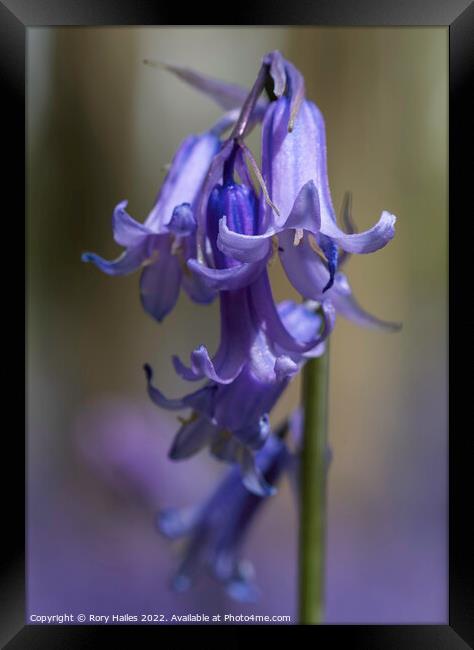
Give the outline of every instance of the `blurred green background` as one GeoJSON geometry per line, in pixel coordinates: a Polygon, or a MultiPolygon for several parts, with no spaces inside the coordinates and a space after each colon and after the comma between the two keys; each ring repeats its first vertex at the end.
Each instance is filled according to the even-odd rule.
{"type": "MultiPolygon", "coordinates": [[[[339,210],[345,190],[353,191],[353,215],[360,229],[373,225],[384,208],[398,216],[395,239],[377,254],[353,257],[347,269],[355,294],[364,307],[381,318],[403,322],[402,333],[392,334],[363,330],[340,319],[331,340],[330,435],[333,457],[329,478],[328,575],[328,618],[329,622],[446,622],[447,610],[447,30],[443,28],[36,28],[28,30],[28,293],[29,611],[65,604],[77,589],[77,607],[97,589],[105,602],[117,588],[117,574],[127,575],[130,602],[146,591],[149,603],[183,603],[192,611],[193,594],[175,600],[165,584],[173,565],[173,552],[152,531],[150,513],[159,506],[191,502],[211,488],[224,469],[204,454],[189,462],[194,479],[188,479],[188,468],[170,464],[165,457],[176,424],[172,416],[159,412],[146,398],[142,363],[154,365],[157,383],[168,395],[180,395],[186,387],[171,368],[171,353],[187,356],[198,343],[216,344],[218,335],[217,305],[196,308],[183,293],[175,310],[160,327],[141,311],[137,275],[113,279],[80,262],[81,252],[91,249],[109,259],[119,254],[111,235],[111,213],[118,201],[127,198],[132,216],[145,219],[172,155],[185,134],[204,131],[220,112],[211,102],[165,72],[142,65],[144,57],[190,66],[211,75],[250,87],[264,52],[277,48],[304,73],[308,96],[319,105],[326,119],[329,175],[335,208],[339,210]],[[146,471],[159,477],[148,490],[148,503],[130,501],[110,483],[90,414],[113,408],[130,410],[147,430],[153,464],[146,471]],[[80,580],[73,576],[78,556],[85,557],[80,580]],[[103,554],[115,560],[108,566],[103,554]]],[[[292,491],[284,484],[253,530],[246,553],[254,561],[264,596],[252,612],[295,613],[296,521],[292,491]],[[270,538],[272,554],[264,552],[270,538]]],[[[275,421],[296,407],[299,388],[295,380],[274,412],[275,421]]],[[[276,262],[271,269],[277,299],[294,295],[276,262]]],[[[258,134],[251,135],[250,144],[258,155],[258,134]]],[[[217,595],[210,608],[221,606],[217,595]]]]}

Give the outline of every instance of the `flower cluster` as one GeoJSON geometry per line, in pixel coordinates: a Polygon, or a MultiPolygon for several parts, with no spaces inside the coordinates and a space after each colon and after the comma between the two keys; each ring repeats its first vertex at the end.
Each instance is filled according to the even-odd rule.
{"type": "Polygon", "coordinates": [[[202,386],[179,399],[167,399],[152,382],[152,368],[145,366],[149,396],[161,408],[188,411],[170,449],[171,459],[185,459],[207,446],[213,456],[234,465],[230,476],[206,505],[190,518],[171,510],[161,514],[160,527],[170,538],[189,533],[192,539],[176,584],[183,587],[203,545],[212,549],[213,572],[226,583],[231,593],[242,591],[243,575],[230,552],[262,499],[275,491],[275,477],[285,465],[285,443],[271,432],[269,413],[283,391],[308,358],[321,355],[338,314],[362,325],[397,329],[397,325],[377,319],[361,309],[341,268],[351,253],[366,254],[384,247],[394,236],[395,216],[385,210],[372,228],[357,233],[350,214],[350,195],[345,196],[343,218],[346,232],[337,223],[328,184],[324,119],[317,106],[305,97],[304,79],[299,71],[277,51],[265,55],[251,92],[180,67],[166,66],[169,70],[217,102],[227,112],[209,131],[187,137],[178,149],[151,212],[143,224],[134,220],[126,211],[126,200],[118,204],[113,215],[114,239],[126,249],[117,260],[109,262],[92,253],[82,256],[108,274],[126,274],[141,268],[140,293],[144,309],[159,322],[175,307],[181,285],[195,303],[207,303],[218,297],[220,305],[220,343],[213,356],[204,345],[192,350],[188,364],[173,356],[175,371],[188,382],[203,381],[202,386]],[[277,253],[289,281],[304,300],[301,304],[289,301],[274,303],[267,265],[277,253]],[[245,141],[249,132],[261,122],[262,163],[256,161],[245,141]]]}

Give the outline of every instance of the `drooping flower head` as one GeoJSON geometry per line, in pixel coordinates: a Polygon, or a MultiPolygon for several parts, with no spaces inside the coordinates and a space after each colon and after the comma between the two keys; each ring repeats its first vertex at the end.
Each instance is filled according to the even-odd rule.
{"type": "MultiPolygon", "coordinates": [[[[259,195],[259,230],[253,234],[237,231],[225,216],[220,220],[217,246],[223,252],[244,264],[255,263],[268,258],[272,252],[271,239],[277,236],[279,256],[289,280],[304,298],[324,302],[331,301],[337,312],[361,325],[398,329],[399,325],[381,321],[363,311],[353,296],[346,276],[338,271],[338,265],[348,254],[373,252],[383,247],[394,237],[395,216],[384,210],[379,221],[367,231],[357,233],[352,229],[345,233],[337,224],[328,182],[325,126],[323,116],[317,106],[305,97],[304,80],[300,72],[277,51],[264,56],[262,69],[273,86],[272,97],[265,110],[262,132],[262,166],[261,179],[266,191],[259,195]]],[[[192,84],[219,102],[231,96],[233,87],[215,80],[211,86],[194,73],[192,84]]],[[[261,89],[258,78],[254,88],[261,89]]]]}
{"type": "MultiPolygon", "coordinates": [[[[180,460],[191,456],[207,446],[213,455],[220,460],[239,464],[243,482],[249,491],[259,495],[268,495],[273,491],[257,468],[255,452],[262,448],[271,433],[269,414],[291,379],[299,370],[307,358],[321,355],[324,351],[324,342],[305,352],[282,353],[280,346],[269,344],[265,330],[253,328],[253,337],[248,356],[237,377],[232,381],[224,383],[213,380],[207,382],[202,388],[179,399],[167,399],[152,383],[152,372],[150,366],[145,366],[148,382],[148,390],[151,400],[160,407],[172,410],[190,409],[191,415],[184,420],[175,438],[169,454],[172,459],[180,460]]],[[[285,301],[278,305],[278,315],[284,327],[299,341],[315,340],[316,333],[321,329],[322,318],[307,306],[285,301]]],[[[242,303],[237,303],[238,308],[242,308],[242,303]]]]}
{"type": "Polygon", "coordinates": [[[187,260],[196,256],[196,232],[195,209],[201,187],[212,159],[221,147],[219,133],[228,126],[228,122],[220,121],[213,129],[201,135],[189,135],[178,148],[151,212],[143,224],[133,219],[126,211],[127,201],[120,202],[113,212],[113,229],[115,242],[127,249],[118,259],[110,262],[92,253],[83,254],[83,261],[94,263],[99,269],[110,275],[129,274],[141,268],[140,295],[145,310],[159,322],[173,309],[177,300],[181,283],[193,301],[205,303],[210,302],[215,294],[206,287],[192,273],[185,264],[187,260]]]}
{"type": "MultiPolygon", "coordinates": [[[[253,580],[253,570],[249,562],[240,560],[240,552],[251,524],[263,506],[265,499],[248,491],[241,481],[237,467],[232,467],[204,505],[181,509],[167,509],[160,512],[158,518],[158,527],[161,533],[171,539],[186,538],[186,544],[180,565],[173,580],[173,588],[181,592],[188,589],[200,573],[207,572],[225,587],[227,593],[235,600],[246,602],[254,602],[258,596],[258,589],[253,580]]],[[[270,486],[275,487],[285,470],[289,469],[292,459],[282,439],[277,436],[272,435],[261,450],[256,454],[256,462],[259,471],[270,486]]],[[[284,427],[279,433],[284,432],[284,427]]]]}

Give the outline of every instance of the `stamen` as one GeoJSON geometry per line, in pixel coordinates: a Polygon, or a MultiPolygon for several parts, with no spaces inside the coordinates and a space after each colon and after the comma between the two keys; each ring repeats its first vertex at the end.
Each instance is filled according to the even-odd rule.
{"type": "Polygon", "coordinates": [[[143,262],[143,266],[147,266],[153,264],[158,260],[159,256],[159,251],[158,249],[154,249],[151,255],[143,262]]]}
{"type": "Polygon", "coordinates": [[[266,203],[273,209],[277,216],[280,216],[280,213],[278,209],[271,200],[262,175],[258,166],[249,148],[245,145],[246,144],[239,139],[238,143],[251,166],[253,170],[264,195],[266,203]]]}
{"type": "Polygon", "coordinates": [[[304,80],[301,74],[290,62],[286,62],[285,68],[287,76],[287,86],[290,85],[290,91],[289,93],[291,98],[290,109],[290,115],[288,125],[288,131],[292,132],[294,128],[294,123],[305,95],[305,87],[304,80]]]}
{"type": "Polygon", "coordinates": [[[328,264],[328,260],[322,249],[321,249],[312,233],[309,233],[308,238],[308,242],[312,250],[316,253],[328,264]]]}
{"type": "Polygon", "coordinates": [[[173,239],[171,249],[171,254],[176,256],[180,255],[179,254],[182,250],[182,244],[181,237],[173,237],[173,239]]]}
{"type": "Polygon", "coordinates": [[[302,228],[298,228],[296,229],[295,229],[293,245],[296,246],[298,246],[303,238],[304,234],[304,230],[302,228]]]}
{"type": "Polygon", "coordinates": [[[242,184],[246,185],[254,190],[256,194],[255,182],[248,169],[245,163],[243,152],[241,148],[239,147],[236,158],[236,170],[242,184]]]}
{"type": "Polygon", "coordinates": [[[171,250],[171,254],[176,256],[181,270],[184,275],[189,278],[192,277],[192,271],[188,268],[183,245],[182,238],[178,237],[173,240],[171,250]]]}

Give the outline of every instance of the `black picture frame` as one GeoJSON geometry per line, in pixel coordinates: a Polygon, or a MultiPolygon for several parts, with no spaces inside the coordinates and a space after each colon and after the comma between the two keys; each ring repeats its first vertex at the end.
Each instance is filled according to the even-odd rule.
{"type": "MultiPolygon", "coordinates": [[[[463,287],[470,273],[462,268],[469,258],[469,234],[462,228],[472,229],[468,192],[472,183],[472,146],[472,73],[474,69],[474,4],[466,0],[414,0],[410,2],[373,0],[316,0],[312,2],[253,2],[251,8],[232,6],[232,17],[216,10],[207,12],[201,4],[186,7],[186,18],[197,19],[195,24],[377,26],[446,26],[449,30],[449,175],[450,316],[449,523],[449,625],[353,626],[277,626],[281,642],[309,633],[311,642],[329,643],[369,650],[409,649],[452,650],[474,646],[474,593],[472,569],[474,537],[468,522],[472,519],[473,473],[471,468],[473,453],[469,397],[470,341],[472,321],[468,315],[470,292],[463,287]]],[[[6,165],[2,198],[8,239],[3,248],[11,258],[4,266],[13,277],[18,278],[18,225],[25,210],[25,96],[26,30],[32,26],[173,25],[183,16],[183,6],[174,10],[154,0],[0,0],[0,60],[3,118],[2,158],[6,165]]],[[[21,403],[16,407],[10,397],[4,404],[4,470],[10,470],[3,493],[3,551],[0,639],[9,650],[95,648],[116,638],[123,643],[139,641],[161,643],[163,648],[177,648],[182,633],[212,631],[229,648],[240,647],[241,640],[254,639],[257,626],[241,626],[230,631],[227,626],[216,628],[141,626],[47,626],[25,625],[25,526],[24,515],[25,493],[25,437],[17,424],[21,403]]],[[[5,274],[4,291],[4,320],[10,329],[4,336],[5,349],[23,332],[14,319],[25,312],[19,291],[5,274]],[[14,297],[20,304],[13,310],[14,297]]],[[[16,355],[3,374],[12,397],[21,394],[11,375],[13,369],[22,370],[16,355]]],[[[25,349],[20,339],[18,349],[25,349]]]]}

